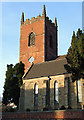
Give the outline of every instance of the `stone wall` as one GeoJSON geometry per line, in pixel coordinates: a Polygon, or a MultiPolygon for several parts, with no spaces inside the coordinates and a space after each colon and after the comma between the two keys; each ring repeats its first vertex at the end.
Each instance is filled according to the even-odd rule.
{"type": "Polygon", "coordinates": [[[44,112],[37,112],[23,113],[3,113],[2,116],[2,120],[83,120],[84,118],[84,111],[78,110],[72,110],[74,111],[66,110],[68,111],[60,110],[56,110],[58,111],[44,112]]]}
{"type": "Polygon", "coordinates": [[[52,21],[47,18],[46,19],[46,43],[47,41],[46,48],[46,52],[47,56],[46,54],[46,60],[49,60],[47,61],[51,60],[56,59],[57,55],[58,57],[58,53],[57,46],[58,48],[57,41],[58,43],[57,34],[57,26],[55,26],[55,25],[52,21]],[[52,42],[50,42],[50,36],[52,36],[52,42]],[[51,46],[50,48],[50,44],[52,44],[51,46]]]}
{"type": "Polygon", "coordinates": [[[81,82],[82,94],[82,107],[84,110],[84,79],[81,79],[82,82],[81,82]]]}
{"type": "Polygon", "coordinates": [[[34,101],[34,86],[37,82],[38,86],[38,105],[37,110],[41,110],[42,112],[43,108],[47,107],[46,102],[46,93],[47,91],[46,86],[47,88],[46,83],[48,80],[49,84],[49,93],[47,97],[49,107],[52,109],[59,109],[62,107],[60,106],[65,106],[66,108],[71,107],[73,109],[79,109],[84,108],[84,103],[83,98],[84,100],[83,91],[84,93],[84,88],[83,83],[84,85],[84,80],[81,80],[82,82],[81,81],[82,85],[81,83],[82,91],[82,102],[80,103],[77,102],[77,87],[76,82],[72,82],[72,81],[69,74],[65,74],[67,75],[62,75],[46,77],[37,78],[28,80],[23,80],[23,86],[21,87],[20,98],[20,102],[19,109],[25,111],[27,110],[25,109],[35,110],[34,101]],[[54,102],[54,84],[56,80],[58,83],[58,104],[55,105],[54,102]]]}
{"type": "Polygon", "coordinates": [[[40,110],[45,107],[45,103],[46,91],[46,81],[50,78],[46,77],[41,77],[43,78],[32,79],[34,80],[30,79],[32,80],[23,80],[24,87],[22,88],[21,87],[21,92],[22,90],[23,89],[24,92],[21,94],[25,94],[21,96],[23,97],[20,97],[20,102],[21,100],[20,105],[20,110],[23,110],[29,109],[34,110],[34,86],[36,82],[38,85],[38,94],[39,92],[38,97],[38,110],[40,110]],[[23,101],[24,104],[22,104],[23,101]],[[23,109],[22,108],[23,106],[23,109]]]}

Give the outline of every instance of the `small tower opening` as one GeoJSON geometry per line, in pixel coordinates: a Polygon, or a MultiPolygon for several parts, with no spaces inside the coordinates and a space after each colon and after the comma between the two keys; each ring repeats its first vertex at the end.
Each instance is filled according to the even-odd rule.
{"type": "Polygon", "coordinates": [[[32,31],[29,36],[29,41],[28,46],[32,46],[35,45],[35,35],[32,31]]]}

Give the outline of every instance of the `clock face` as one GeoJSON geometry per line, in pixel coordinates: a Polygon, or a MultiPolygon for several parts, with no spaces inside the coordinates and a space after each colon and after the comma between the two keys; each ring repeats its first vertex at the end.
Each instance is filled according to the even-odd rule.
{"type": "Polygon", "coordinates": [[[27,60],[31,63],[33,63],[34,59],[34,57],[32,56],[27,60]]]}

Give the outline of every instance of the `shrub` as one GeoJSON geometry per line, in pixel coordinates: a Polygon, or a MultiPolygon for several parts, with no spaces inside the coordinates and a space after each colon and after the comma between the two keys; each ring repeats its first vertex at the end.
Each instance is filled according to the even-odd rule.
{"type": "Polygon", "coordinates": [[[68,109],[72,109],[71,106],[68,106],[68,109]]]}
{"type": "Polygon", "coordinates": [[[6,110],[5,108],[3,112],[15,112],[16,110],[16,109],[11,107],[7,107],[6,110]]]}
{"type": "Polygon", "coordinates": [[[61,110],[65,110],[66,109],[64,105],[62,105],[60,109],[61,110]]]}
{"type": "Polygon", "coordinates": [[[27,107],[26,112],[30,112],[30,109],[28,108],[27,107]]]}
{"type": "Polygon", "coordinates": [[[44,107],[43,110],[44,111],[48,111],[50,109],[48,107],[44,107]]]}

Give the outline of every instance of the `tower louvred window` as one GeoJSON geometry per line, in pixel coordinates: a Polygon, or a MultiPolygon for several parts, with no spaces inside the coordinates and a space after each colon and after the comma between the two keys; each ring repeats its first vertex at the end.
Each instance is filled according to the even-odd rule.
{"type": "Polygon", "coordinates": [[[29,38],[29,46],[35,45],[35,35],[32,31],[32,33],[30,33],[29,38]]]}

